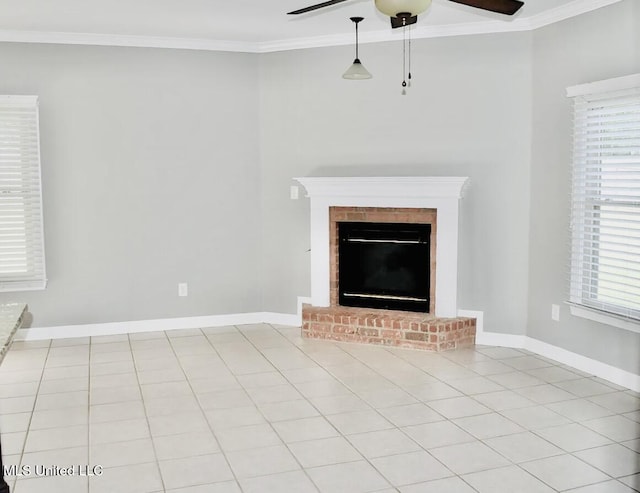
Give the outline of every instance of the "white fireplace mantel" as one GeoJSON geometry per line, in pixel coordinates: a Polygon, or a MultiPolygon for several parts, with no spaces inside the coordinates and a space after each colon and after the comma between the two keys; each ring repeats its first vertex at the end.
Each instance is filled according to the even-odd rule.
{"type": "Polygon", "coordinates": [[[437,210],[436,257],[436,316],[448,318],[457,316],[458,204],[468,177],[436,177],[414,176],[412,177],[306,177],[294,179],[304,186],[311,201],[311,221],[310,225],[311,247],[311,301],[313,306],[323,307],[330,305],[330,269],[329,208],[333,206],[360,207],[432,208],[437,210]]]}

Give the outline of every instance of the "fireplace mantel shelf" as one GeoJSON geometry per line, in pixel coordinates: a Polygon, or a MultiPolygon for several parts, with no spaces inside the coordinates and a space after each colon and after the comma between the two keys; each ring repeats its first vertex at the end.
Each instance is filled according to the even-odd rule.
{"type": "Polygon", "coordinates": [[[419,176],[403,177],[313,177],[293,178],[305,187],[308,197],[389,197],[422,198],[426,197],[439,198],[453,198],[458,199],[462,198],[464,186],[468,179],[467,177],[457,177],[441,176],[435,177],[419,176]]]}

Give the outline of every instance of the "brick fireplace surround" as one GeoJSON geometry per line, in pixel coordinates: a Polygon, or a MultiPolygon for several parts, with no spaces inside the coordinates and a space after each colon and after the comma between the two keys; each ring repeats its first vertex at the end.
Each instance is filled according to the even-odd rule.
{"type": "MultiPolygon", "coordinates": [[[[334,198],[329,202],[323,202],[322,208],[328,222],[328,273],[328,306],[302,305],[302,336],[307,338],[375,344],[433,351],[450,350],[475,345],[476,320],[472,318],[436,316],[437,251],[438,207],[379,207],[363,206],[361,200],[344,200],[334,198]],[[431,224],[431,257],[430,313],[421,313],[340,306],[338,302],[338,272],[339,268],[337,230],[338,222],[382,222],[431,224]],[[343,205],[346,203],[360,202],[360,205],[343,205]]],[[[390,200],[387,204],[404,205],[403,200],[390,200]]],[[[313,198],[307,179],[300,179],[313,198]]],[[[446,215],[450,223],[443,226],[450,231],[451,212],[446,215]]],[[[454,244],[457,256],[457,233],[454,244]]],[[[455,214],[457,232],[457,206],[455,214]]],[[[412,206],[420,202],[410,201],[412,206]]],[[[312,223],[312,229],[319,225],[312,223]]],[[[312,251],[314,247],[312,230],[312,251]]],[[[312,204],[312,222],[314,215],[312,204]]],[[[447,244],[452,245],[448,237],[447,244]]],[[[385,202],[383,197],[379,202],[385,202]]]]}

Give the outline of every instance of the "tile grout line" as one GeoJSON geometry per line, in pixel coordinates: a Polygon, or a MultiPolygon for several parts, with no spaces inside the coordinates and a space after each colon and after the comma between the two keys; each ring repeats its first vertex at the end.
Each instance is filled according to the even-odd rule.
{"type": "MultiPolygon", "coordinates": [[[[502,453],[497,450],[496,450],[488,444],[484,443],[484,440],[474,436],[474,435],[470,433],[470,434],[473,438],[487,446],[510,462],[512,467],[513,466],[514,466],[520,469],[525,473],[543,482],[541,479],[534,476],[530,473],[520,466],[521,463],[516,463],[508,457],[504,456],[502,453]]],[[[554,456],[566,455],[569,455],[577,459],[591,467],[595,467],[596,466],[592,466],[574,455],[573,453],[556,446],[556,445],[550,442],[543,437],[539,436],[535,431],[531,429],[525,428],[525,432],[529,432],[537,436],[548,443],[549,443],[553,446],[556,447],[564,453],[562,454],[558,454],[554,456]]],[[[421,368],[417,367],[417,368],[431,376],[435,378],[442,383],[446,384],[444,385],[449,385],[449,383],[442,380],[437,377],[435,377],[427,372],[421,368]]],[[[501,416],[511,422],[513,422],[512,420],[505,416],[501,414],[501,412],[491,409],[492,413],[495,413],[501,416]]],[[[377,373],[378,373],[376,369],[371,367],[365,362],[361,360],[358,360],[363,364],[377,373]]],[[[474,399],[474,395],[467,394],[463,392],[462,393],[465,397],[469,397],[476,401],[476,402],[480,402],[475,399],[474,399]]],[[[513,371],[521,373],[528,374],[525,370],[520,370],[516,368],[515,367],[513,371]]],[[[545,408],[547,407],[543,404],[534,401],[535,407],[540,406],[545,408]]],[[[445,417],[446,420],[457,426],[457,424],[452,421],[456,418],[447,418],[445,417]]],[[[476,471],[473,473],[478,472],[489,471],[498,468],[491,468],[482,470],[476,471]]],[[[494,361],[499,361],[502,359],[506,359],[504,358],[491,358],[491,356],[489,356],[490,359],[494,361]]],[[[617,480],[613,477],[606,473],[607,472],[602,471],[596,467],[599,470],[605,474],[611,479],[617,480]]],[[[534,459],[530,461],[526,461],[522,462],[523,463],[532,462],[534,462],[538,460],[544,459],[545,458],[541,458],[539,459],[534,459]]],[[[534,384],[534,385],[519,387],[515,388],[524,388],[536,386],[538,384],[534,384]]],[[[508,388],[504,387],[505,390],[508,390],[513,392],[515,390],[512,388],[508,388]]],[[[587,377],[583,377],[578,375],[576,379],[589,378],[587,377]]],[[[560,366],[556,365],[551,365],[548,367],[556,367],[560,368],[560,366]]],[[[570,419],[571,418],[567,418],[568,419],[573,423],[577,423],[575,421],[570,419]]],[[[545,384],[550,385],[554,385],[549,382],[545,382],[545,384]]],[[[576,396],[576,400],[581,399],[581,397],[580,396],[576,396]]],[[[388,348],[383,348],[392,354],[394,354],[390,351],[388,351],[388,348]]],[[[486,413],[482,413],[475,416],[480,416],[483,414],[488,414],[486,413]]],[[[461,476],[456,474],[456,476],[462,478],[460,479],[464,479],[461,476]]],[[[458,364],[457,360],[451,362],[458,364]]],[[[429,451],[423,447],[420,448],[422,448],[429,453],[429,451]]],[[[466,430],[462,429],[465,433],[469,433],[466,430]]],[[[549,409],[548,408],[549,411],[554,412],[553,410],[549,409]]],[[[398,427],[399,430],[404,432],[404,430],[402,430],[398,427]]],[[[612,389],[612,392],[615,392],[615,389],[612,389]]],[[[390,382],[397,386],[398,387],[394,382],[390,382]]],[[[413,361],[408,363],[413,364],[413,361]]],[[[441,447],[433,447],[436,448],[443,448],[441,447]]],[[[448,358],[446,358],[450,361],[452,360],[448,358]]],[[[354,358],[359,359],[357,356],[354,358]]],[[[460,366],[465,367],[464,365],[460,365],[460,366]]],[[[509,434],[505,435],[502,436],[508,436],[509,434]]],[[[413,438],[409,436],[410,440],[411,439],[413,438]]],[[[428,401],[426,404],[428,407],[428,401]]],[[[545,429],[547,428],[551,428],[549,427],[545,427],[545,429]]],[[[620,442],[616,442],[614,443],[619,443],[620,445],[620,442]]],[[[522,353],[526,355],[528,354],[524,353],[522,353]]],[[[475,415],[472,415],[468,417],[470,417],[475,415]]],[[[564,415],[563,418],[566,418],[564,415]]],[[[502,467],[506,467],[504,466],[499,466],[502,467]]],[[[519,423],[515,423],[516,425],[519,423]]],[[[594,447],[592,448],[596,448],[598,447],[594,447]]],[[[483,377],[482,375],[479,376],[483,377]]],[[[418,445],[420,446],[419,442],[418,445]]],[[[473,371],[472,368],[471,371],[473,371]]],[[[517,390],[516,393],[518,393],[517,390]]],[[[570,390],[569,393],[571,393],[570,390]]],[[[481,401],[480,404],[482,404],[481,401]]],[[[565,389],[560,389],[563,390],[565,389]]],[[[420,401],[423,402],[425,401],[420,401]]],[[[471,443],[473,442],[468,442],[471,443]]],[[[585,450],[587,449],[582,449],[585,450]]]]}
{"type": "MultiPolygon", "coordinates": [[[[319,414],[338,434],[338,436],[346,440],[361,456],[361,459],[350,461],[347,462],[358,462],[364,461],[370,465],[381,477],[385,479],[392,488],[397,489],[387,478],[386,476],[379,471],[371,461],[371,460],[362,454],[353,444],[349,439],[347,435],[343,434],[327,417],[324,413],[313,404],[310,399],[299,391],[294,383],[289,380],[283,372],[272,363],[271,363],[282,376],[286,380],[299,392],[306,402],[316,410],[319,414]]],[[[290,341],[280,333],[281,332],[270,324],[264,324],[270,326],[275,332],[280,334],[285,339],[297,350],[312,361],[319,367],[323,369],[328,373],[342,385],[355,397],[363,401],[370,409],[368,409],[379,415],[380,417],[394,426],[396,425],[392,423],[370,404],[356,394],[353,389],[344,383],[321,364],[316,361],[311,354],[305,352],[298,346],[294,343],[290,341]]],[[[332,343],[332,347],[335,347],[346,354],[355,359],[357,359],[331,341],[325,341],[332,343]]],[[[268,360],[268,357],[261,352],[254,343],[254,347],[268,360]]],[[[337,465],[345,462],[340,462],[332,465],[337,465]]],[[[326,465],[321,466],[314,466],[317,467],[325,467],[326,465]]],[[[297,457],[291,452],[293,456],[297,459],[297,457]]],[[[307,468],[302,467],[305,472],[307,468]]],[[[340,415],[345,413],[336,413],[340,415]]],[[[313,484],[315,484],[312,479],[313,484]]]]}
{"type": "MultiPolygon", "coordinates": [[[[370,409],[392,425],[394,429],[400,432],[435,460],[452,473],[451,477],[456,476],[454,472],[449,469],[446,465],[441,463],[438,459],[431,454],[418,443],[412,437],[407,435],[399,426],[389,420],[383,415],[372,405],[364,399],[363,399],[348,385],[342,382],[340,378],[333,374],[321,364],[314,359],[312,355],[303,351],[299,347],[292,343],[298,350],[313,361],[320,367],[324,369],[351,392],[353,396],[363,401],[370,409]]],[[[315,407],[311,401],[303,395],[310,405],[312,405],[328,423],[334,427],[340,436],[349,442],[352,447],[360,453],[365,461],[382,477],[394,488],[397,489],[391,482],[372,462],[372,460],[362,454],[349,438],[349,435],[345,435],[339,430],[327,419],[325,414],[315,407]]],[[[393,382],[379,374],[379,372],[355,356],[342,349],[339,345],[333,344],[331,345],[335,347],[346,354],[359,361],[368,368],[396,387],[399,387],[393,382]]],[[[400,454],[392,454],[384,457],[387,457],[393,455],[402,455],[400,454]]],[[[337,413],[341,415],[345,413],[337,413]]],[[[371,432],[363,432],[367,434],[371,432]]],[[[282,376],[286,379],[285,375],[282,376]]]]}
{"type": "MultiPolygon", "coordinates": [[[[33,416],[36,411],[36,407],[39,396],[39,391],[42,384],[43,379],[47,361],[48,361],[51,349],[51,341],[49,341],[45,358],[44,359],[41,373],[36,390],[32,407],[23,443],[21,449],[19,463],[22,467],[22,462],[24,458],[26,451],[26,446],[31,430],[31,425],[33,418],[33,416]]],[[[18,476],[15,476],[13,483],[13,488],[18,482],[18,476]]],[[[31,478],[27,477],[25,480],[31,478]]]]}
{"type": "Polygon", "coordinates": [[[140,394],[142,407],[143,409],[149,437],[155,460],[155,465],[162,489],[163,492],[166,491],[166,487],[155,444],[151,430],[149,419],[144,401],[144,395],[142,389],[142,385],[139,376],[139,372],[130,336],[130,334],[127,334],[127,342],[131,353],[131,357],[138,387],[138,390],[140,394]]]}
{"type": "MultiPolygon", "coordinates": [[[[87,365],[88,369],[87,378],[88,382],[87,401],[87,461],[89,465],[93,460],[91,448],[92,443],[91,438],[92,425],[91,418],[92,414],[91,410],[92,384],[92,350],[94,342],[93,337],[89,337],[88,350],[88,360],[87,365]]],[[[92,482],[90,478],[87,478],[87,492],[89,493],[93,489],[91,485],[92,482]]]]}
{"type": "MultiPolygon", "coordinates": [[[[457,477],[464,481],[461,475],[456,474],[455,472],[450,470],[449,467],[444,464],[436,457],[431,454],[428,449],[424,447],[412,437],[408,435],[406,431],[394,423],[390,423],[395,427],[395,429],[401,432],[405,436],[413,442],[435,460],[448,470],[452,472],[452,477],[457,477]]],[[[394,382],[389,380],[385,377],[381,375],[378,370],[372,367],[357,357],[346,351],[344,352],[354,358],[381,377],[385,379],[395,386],[393,387],[399,388],[404,391],[409,395],[411,395],[415,398],[417,398],[419,402],[425,405],[430,409],[433,409],[429,406],[428,402],[423,401],[401,387],[394,382]]],[[[415,365],[412,361],[408,361],[404,359],[399,357],[389,350],[390,348],[383,347],[382,349],[386,351],[395,357],[402,361],[407,363],[422,372],[433,378],[439,382],[448,386],[451,387],[448,382],[444,381],[439,378],[432,375],[426,370],[415,365]]],[[[442,416],[443,419],[440,421],[445,421],[450,423],[458,428],[465,433],[467,433],[476,440],[481,442],[483,441],[479,439],[472,434],[468,432],[452,421],[456,418],[447,418],[446,416],[442,416]]],[[[381,414],[378,409],[373,406],[367,402],[363,400],[369,407],[377,413],[381,415],[385,419],[387,418],[381,414]]],[[[507,457],[502,456],[507,460],[511,463],[512,466],[518,467],[520,466],[507,457]]],[[[349,439],[347,435],[340,434],[346,439],[353,445],[353,443],[349,439]]],[[[479,472],[492,470],[498,468],[490,468],[485,470],[473,471],[475,472],[479,472]]],[[[463,397],[470,397],[474,400],[472,396],[461,392],[463,397]]],[[[440,448],[448,446],[457,445],[455,444],[450,444],[440,447],[433,447],[433,449],[440,448]]],[[[385,477],[373,464],[371,464],[378,473],[385,477]]],[[[395,455],[403,455],[401,454],[392,454],[385,456],[381,457],[387,457],[395,455]]],[[[460,365],[455,361],[451,362],[459,366],[464,367],[464,365],[460,365]]],[[[339,345],[333,345],[337,348],[343,350],[339,345]]],[[[444,400],[448,398],[443,398],[441,399],[434,399],[437,400],[444,400]]],[[[447,360],[452,361],[444,355],[443,355],[447,360]]],[[[472,442],[462,442],[462,444],[467,443],[474,443],[472,442]]],[[[499,414],[497,411],[491,410],[491,411],[499,414]]],[[[488,413],[482,413],[476,416],[484,414],[490,414],[488,413]]],[[[526,474],[531,474],[526,471],[523,470],[526,474]]],[[[360,398],[358,395],[354,393],[356,397],[360,398]]],[[[366,457],[364,458],[370,463],[371,463],[366,457]]],[[[432,410],[435,412],[440,415],[436,410],[432,410]]],[[[501,456],[503,455],[496,451],[495,452],[500,454],[501,456]]],[[[355,343],[354,346],[358,346],[355,343]]],[[[498,466],[501,467],[506,467],[504,466],[498,466]]],[[[354,390],[350,389],[352,392],[354,390]]],[[[506,420],[507,418],[503,416],[506,420]]],[[[338,380],[340,380],[337,376],[338,380]]],[[[310,355],[307,356],[311,357],[310,355]]]]}
{"type": "MultiPolygon", "coordinates": [[[[574,452],[594,449],[602,446],[597,446],[572,452],[565,449],[551,442],[544,437],[535,432],[537,431],[565,425],[552,425],[536,429],[526,428],[526,431],[534,435],[562,451],[563,453],[516,463],[494,448],[490,444],[484,443],[490,448],[508,460],[514,465],[519,468],[527,474],[542,482],[551,488],[554,489],[551,485],[547,484],[544,480],[535,476],[520,465],[523,464],[530,463],[549,458],[565,455],[570,456],[576,459],[590,467],[593,467],[609,477],[608,481],[617,479],[599,468],[588,463],[575,455],[574,452]]],[[[553,402],[549,403],[541,403],[533,401],[535,402],[535,407],[542,407],[569,420],[571,424],[577,424],[582,426],[582,424],[568,417],[562,415],[547,407],[547,404],[553,404],[553,402]]],[[[532,386],[527,386],[512,388],[507,390],[514,391],[519,394],[516,389],[533,387],[537,385],[530,385],[532,386]]],[[[574,400],[586,399],[590,401],[587,397],[581,397],[569,391],[567,391],[576,397],[574,400]]],[[[508,417],[503,415],[500,411],[493,411],[512,422],[508,417]]],[[[550,382],[544,382],[548,385],[565,390],[554,385],[550,382]]],[[[609,438],[594,431],[589,428],[588,429],[609,440],[609,438]]],[[[584,377],[580,376],[575,380],[582,379],[591,379],[588,377],[584,377]]],[[[523,370],[516,370],[523,373],[528,374],[528,372],[523,370]]],[[[594,483],[582,486],[587,486],[600,483],[601,481],[594,483]]],[[[559,364],[551,366],[560,368],[559,364]]],[[[483,439],[478,439],[483,443],[486,441],[483,439]]],[[[622,444],[620,442],[614,441],[612,442],[614,443],[622,444]]],[[[605,393],[597,395],[604,395],[610,393],[605,393]]],[[[565,400],[563,401],[556,401],[559,402],[568,402],[565,400]]],[[[616,391],[613,388],[611,393],[616,391]]],[[[613,414],[617,416],[621,414],[613,414]]],[[[510,435],[502,435],[506,437],[510,435]]],[[[470,395],[469,397],[474,397],[470,395]]]]}
{"type": "MultiPolygon", "coordinates": [[[[167,338],[172,351],[176,358],[187,383],[198,405],[198,408],[204,419],[210,432],[216,443],[220,452],[224,458],[226,464],[233,477],[233,479],[241,491],[243,490],[236,474],[231,465],[226,453],[221,445],[219,440],[213,428],[206,415],[206,411],[202,406],[201,402],[191,383],[190,379],[182,363],[181,358],[176,351],[171,339],[167,334],[167,338]]],[[[212,348],[214,352],[226,366],[226,364],[221,356],[216,349],[203,332],[201,328],[198,328],[198,330],[212,348]]],[[[218,482],[221,483],[228,480],[223,480],[218,482]]],[[[202,483],[205,485],[211,483],[202,483]]],[[[183,487],[189,487],[194,485],[192,485],[183,487]]],[[[235,380],[235,375],[233,375],[235,380]]]]}
{"type": "MultiPolygon", "coordinates": [[[[283,438],[282,438],[273,425],[273,424],[264,414],[260,407],[255,400],[243,385],[239,381],[238,383],[243,389],[251,400],[258,411],[263,417],[272,430],[281,441],[283,445],[291,456],[296,462],[300,467],[300,469],[317,491],[320,492],[320,489],[309,475],[306,469],[299,460],[297,456],[293,452],[283,438]]],[[[282,373],[280,369],[276,367],[252,341],[240,330],[238,326],[233,326],[236,330],[252,347],[256,349],[261,356],[272,366],[275,371],[287,381],[295,388],[295,387],[282,373]]],[[[313,404],[308,401],[305,396],[303,396],[307,402],[311,405],[318,411],[313,404]]],[[[207,338],[216,351],[218,352],[213,343],[207,338]]],[[[269,474],[262,476],[256,476],[259,477],[265,477],[274,474],[269,474]]],[[[234,373],[234,377],[238,378],[234,373]]],[[[233,374],[230,368],[228,368],[232,373],[233,374]]],[[[270,326],[269,324],[263,324],[270,326]]],[[[284,471],[287,472],[292,472],[290,471],[284,471]]],[[[240,485],[241,489],[243,487],[240,485]]],[[[225,364],[226,367],[226,361],[225,364]]]]}
{"type": "MultiPolygon", "coordinates": [[[[317,489],[316,483],[312,480],[308,474],[307,469],[311,469],[314,467],[308,468],[304,467],[300,462],[289,446],[282,438],[275,428],[273,427],[273,423],[266,417],[260,407],[251,396],[247,391],[249,398],[253,401],[255,406],[261,414],[262,414],[266,421],[271,427],[278,437],[282,440],[283,444],[291,454],[299,465],[300,465],[301,469],[314,485],[317,489]]],[[[237,330],[258,353],[267,361],[268,361],[275,371],[273,371],[280,375],[293,387],[299,392],[295,384],[289,380],[286,375],[281,372],[284,371],[279,368],[272,362],[269,359],[263,352],[262,349],[270,349],[268,348],[260,348],[250,340],[242,330],[235,326],[237,330]]],[[[310,400],[310,399],[300,392],[302,399],[296,399],[299,400],[303,400],[306,402],[318,412],[318,417],[324,418],[327,423],[335,430],[339,437],[341,437],[351,443],[346,436],[339,430],[327,419],[325,414],[318,409],[310,400]]],[[[275,328],[270,324],[263,324],[261,325],[269,326],[274,332],[279,334],[285,340],[298,351],[306,357],[312,361],[318,366],[324,369],[323,366],[316,362],[311,355],[303,351],[293,343],[289,339],[284,336],[275,328]]],[[[357,462],[364,461],[368,463],[379,474],[386,480],[386,477],[380,473],[370,461],[358,451],[362,458],[355,460],[347,462],[357,462]]],[[[351,393],[355,397],[360,398],[349,387],[345,385],[345,386],[351,393]]],[[[296,421],[308,418],[295,418],[290,420],[281,420],[284,421],[296,421]]],[[[363,401],[368,406],[375,412],[379,414],[370,404],[363,401]]],[[[337,378],[326,369],[325,369],[333,378],[337,378]]],[[[313,466],[316,467],[325,467],[324,465],[322,466],[313,466]]],[[[341,463],[332,464],[333,466],[341,463]]],[[[339,346],[338,349],[343,350],[339,346]]],[[[385,420],[384,416],[380,416],[385,420]]],[[[287,401],[280,401],[283,402],[289,402],[287,401]]],[[[301,443],[299,442],[292,442],[295,443],[301,443]]],[[[245,387],[240,384],[245,389],[246,391],[245,387]]],[[[335,379],[338,381],[340,379],[335,379]]],[[[341,381],[340,383],[344,385],[341,381]]],[[[347,463],[345,462],[341,462],[342,463],[347,463]]],[[[315,439],[311,439],[310,441],[315,439]]],[[[304,440],[303,442],[308,440],[304,440]]]]}

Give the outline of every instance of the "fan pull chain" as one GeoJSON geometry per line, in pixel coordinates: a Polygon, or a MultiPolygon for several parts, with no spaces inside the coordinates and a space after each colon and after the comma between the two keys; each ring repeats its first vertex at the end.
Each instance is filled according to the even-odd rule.
{"type": "Polygon", "coordinates": [[[412,77],[411,72],[411,31],[409,31],[408,42],[408,77],[409,83],[408,81],[408,86],[411,87],[411,81],[412,77]]]}
{"type": "Polygon", "coordinates": [[[404,25],[403,28],[403,63],[402,74],[403,72],[402,90],[401,95],[406,95],[406,91],[407,83],[405,78],[406,70],[406,25],[404,25]]]}

